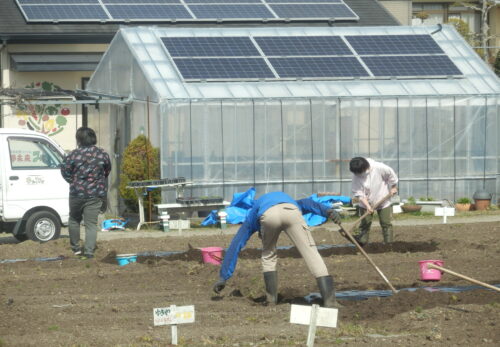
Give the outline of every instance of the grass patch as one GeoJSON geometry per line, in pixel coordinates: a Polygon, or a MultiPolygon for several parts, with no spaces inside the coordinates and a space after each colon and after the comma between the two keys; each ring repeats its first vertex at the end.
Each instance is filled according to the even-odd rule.
{"type": "Polygon", "coordinates": [[[55,325],[51,325],[53,326],[49,326],[48,329],[50,331],[57,331],[59,330],[59,326],[55,325]]]}
{"type": "Polygon", "coordinates": [[[365,333],[364,329],[361,325],[352,323],[339,323],[339,325],[336,331],[336,333],[337,337],[344,336],[350,336],[354,337],[363,336],[365,333]]]}

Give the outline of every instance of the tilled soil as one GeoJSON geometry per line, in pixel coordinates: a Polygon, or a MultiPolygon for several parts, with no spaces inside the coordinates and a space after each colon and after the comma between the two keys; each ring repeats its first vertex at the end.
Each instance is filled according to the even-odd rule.
{"type": "MultiPolygon", "coordinates": [[[[66,238],[43,244],[28,241],[18,244],[0,241],[0,259],[29,259],[25,261],[0,264],[0,346],[165,346],[171,342],[170,328],[166,326],[153,327],[153,308],[195,304],[196,322],[178,326],[179,346],[305,346],[308,326],[290,324],[290,304],[310,304],[303,297],[318,292],[315,281],[295,248],[280,250],[278,264],[280,303],[275,306],[265,306],[258,236],[254,236],[242,252],[235,273],[221,295],[215,295],[211,287],[218,278],[218,266],[201,263],[200,247],[216,246],[227,247],[232,236],[199,236],[187,237],[142,238],[99,241],[95,259],[81,260],[72,256],[66,238]],[[116,265],[116,253],[183,251],[170,256],[139,256],[137,263],[121,266],[116,265]],[[37,261],[32,259],[63,256],[57,261],[37,261]]],[[[461,292],[433,292],[422,289],[415,291],[401,291],[389,297],[378,297],[361,300],[339,300],[343,305],[339,312],[337,329],[318,327],[314,346],[350,345],[355,346],[434,346],[497,345],[500,340],[500,293],[485,289],[478,289],[461,292]]],[[[380,230],[374,228],[371,237],[373,242],[365,247],[368,254],[396,288],[470,286],[469,282],[445,273],[439,282],[420,281],[418,260],[439,259],[444,260],[444,267],[490,284],[500,284],[500,223],[479,223],[397,227],[396,242],[390,245],[381,244],[380,230]]],[[[320,250],[335,281],[337,291],[389,289],[363,256],[337,233],[332,223],[312,230],[317,244],[344,245],[320,250]]],[[[286,235],[281,235],[280,246],[291,245],[286,235]]]]}

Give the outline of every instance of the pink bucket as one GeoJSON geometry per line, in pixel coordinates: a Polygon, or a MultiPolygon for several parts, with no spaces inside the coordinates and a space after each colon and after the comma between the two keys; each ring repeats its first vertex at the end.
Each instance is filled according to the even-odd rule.
{"type": "Polygon", "coordinates": [[[219,247],[207,247],[205,248],[201,248],[202,255],[204,264],[205,263],[209,263],[217,265],[220,265],[222,262],[222,258],[223,260],[222,254],[223,248],[219,247]]]}
{"type": "Polygon", "coordinates": [[[440,270],[428,268],[426,264],[432,264],[443,267],[443,261],[441,260],[421,260],[423,261],[419,261],[420,271],[420,276],[421,280],[426,281],[438,281],[442,278],[441,277],[442,274],[440,270]]]}

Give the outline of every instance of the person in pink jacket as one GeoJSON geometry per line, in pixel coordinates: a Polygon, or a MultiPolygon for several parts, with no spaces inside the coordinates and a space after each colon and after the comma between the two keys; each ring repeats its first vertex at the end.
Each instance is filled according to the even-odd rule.
{"type": "MultiPolygon", "coordinates": [[[[360,213],[362,216],[367,210],[370,214],[361,222],[359,227],[354,236],[356,240],[361,246],[366,245],[369,241],[369,233],[374,213],[373,206],[390,193],[393,195],[397,193],[397,189],[398,177],[392,168],[382,163],[369,158],[357,157],[351,159],[350,164],[350,170],[353,174],[352,181],[352,190],[353,196],[359,199],[360,213]]],[[[392,213],[392,208],[390,199],[388,199],[376,208],[383,235],[384,243],[388,243],[393,242],[392,213]]]]}

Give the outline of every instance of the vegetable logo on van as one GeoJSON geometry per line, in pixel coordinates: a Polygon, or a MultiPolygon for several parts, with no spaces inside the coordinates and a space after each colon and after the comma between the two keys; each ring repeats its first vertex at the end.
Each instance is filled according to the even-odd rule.
{"type": "MultiPolygon", "coordinates": [[[[51,136],[55,135],[63,131],[68,121],[66,117],[72,113],[70,109],[59,104],[53,105],[33,105],[29,104],[21,104],[17,105],[17,116],[19,117],[18,124],[23,127],[51,136]]],[[[39,89],[42,91],[49,92],[60,90],[60,87],[51,82],[44,81],[42,82],[34,82],[24,87],[28,88],[39,89]]]]}

